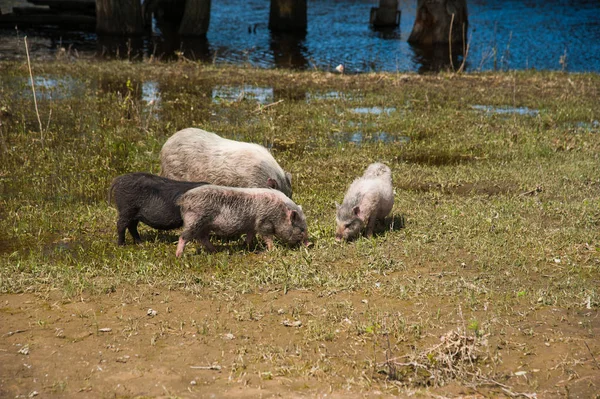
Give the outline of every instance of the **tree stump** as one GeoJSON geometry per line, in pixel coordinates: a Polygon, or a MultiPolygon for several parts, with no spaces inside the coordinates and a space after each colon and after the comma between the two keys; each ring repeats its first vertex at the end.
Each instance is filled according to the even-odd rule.
{"type": "Polygon", "coordinates": [[[96,0],[96,33],[100,35],[102,34],[111,35],[139,35],[143,34],[143,25],[141,9],[141,4],[139,0],[96,0]]]}
{"type": "Polygon", "coordinates": [[[205,37],[209,28],[210,18],[211,0],[185,0],[185,8],[179,29],[179,34],[182,36],[186,36],[205,37]]]}
{"type": "Polygon", "coordinates": [[[417,12],[415,22],[411,33],[407,41],[414,44],[427,45],[449,43],[464,45],[466,42],[466,37],[468,26],[468,16],[466,0],[417,0],[417,12]]]}

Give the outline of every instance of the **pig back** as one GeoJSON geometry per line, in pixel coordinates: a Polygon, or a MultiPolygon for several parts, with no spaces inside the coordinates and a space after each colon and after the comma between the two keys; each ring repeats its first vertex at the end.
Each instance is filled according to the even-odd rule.
{"type": "Polygon", "coordinates": [[[287,174],[279,165],[267,149],[257,144],[236,141],[223,138],[213,133],[195,128],[188,128],[177,132],[166,141],[160,153],[161,165],[161,175],[172,179],[190,181],[205,181],[218,185],[237,187],[274,187],[269,183],[274,181],[277,189],[291,198],[291,182],[287,174]]]}

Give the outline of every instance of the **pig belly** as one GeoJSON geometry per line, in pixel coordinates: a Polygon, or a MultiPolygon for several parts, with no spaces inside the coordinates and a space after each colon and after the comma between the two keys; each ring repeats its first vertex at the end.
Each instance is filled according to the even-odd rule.
{"type": "Polygon", "coordinates": [[[184,224],[178,208],[169,207],[171,209],[166,209],[146,210],[140,213],[139,221],[153,228],[161,230],[170,230],[178,228],[184,224]]]}
{"type": "Polygon", "coordinates": [[[253,231],[254,221],[240,215],[233,209],[227,207],[227,208],[222,209],[218,216],[211,223],[212,230],[217,236],[226,237],[239,236],[239,235],[253,231]]]}
{"type": "Polygon", "coordinates": [[[378,219],[384,219],[391,211],[393,207],[393,199],[392,201],[386,200],[382,200],[380,204],[380,205],[377,216],[378,219]]]}

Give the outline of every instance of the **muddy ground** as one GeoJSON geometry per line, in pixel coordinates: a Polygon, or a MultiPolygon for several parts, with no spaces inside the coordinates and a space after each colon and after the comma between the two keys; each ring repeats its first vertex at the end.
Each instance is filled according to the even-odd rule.
{"type": "MultiPolygon", "coordinates": [[[[0,379],[0,398],[51,397],[344,397],[404,396],[427,397],[480,397],[597,398],[600,391],[600,370],[596,354],[600,352],[600,317],[596,310],[574,310],[555,308],[516,310],[514,319],[497,321],[502,332],[482,345],[481,354],[487,358],[482,368],[496,367],[493,374],[503,376],[501,380],[454,383],[441,387],[414,385],[386,379],[386,351],[376,335],[358,334],[354,325],[369,308],[385,307],[391,321],[396,311],[414,315],[422,313],[421,305],[402,303],[390,299],[349,294],[319,297],[310,292],[266,292],[261,295],[235,295],[230,298],[207,299],[200,295],[138,286],[99,296],[65,300],[59,295],[12,294],[0,296],[0,379]],[[354,309],[352,317],[339,320],[330,317],[334,336],[321,342],[311,341],[311,315],[326,311],[332,302],[344,303],[354,309]]],[[[443,326],[428,339],[434,347],[450,326],[443,326]]],[[[396,346],[395,351],[410,351],[411,344],[396,346]]]]}

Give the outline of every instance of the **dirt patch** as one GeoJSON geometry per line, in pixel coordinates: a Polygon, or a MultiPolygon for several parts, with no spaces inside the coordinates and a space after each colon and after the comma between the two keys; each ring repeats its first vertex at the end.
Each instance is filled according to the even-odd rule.
{"type": "Polygon", "coordinates": [[[437,387],[422,380],[411,384],[410,376],[402,380],[388,378],[384,373],[386,357],[399,359],[403,353],[420,353],[456,327],[449,304],[438,304],[449,317],[419,341],[412,340],[413,328],[403,329],[407,335],[400,339],[396,333],[403,323],[423,316],[423,305],[381,297],[367,297],[359,294],[340,294],[325,298],[308,291],[274,292],[215,299],[207,293],[200,295],[139,287],[120,290],[108,295],[67,300],[51,295],[44,297],[28,294],[0,295],[0,397],[69,397],[85,393],[100,397],[114,396],[123,397],[201,397],[213,395],[217,397],[313,397],[327,394],[331,397],[385,396],[421,392],[424,398],[454,392],[453,397],[476,397],[483,392],[497,397],[536,393],[542,397],[560,397],[575,392],[582,397],[592,397],[600,383],[598,359],[600,346],[595,338],[600,334],[600,318],[597,311],[578,311],[550,308],[529,312],[523,320],[501,320],[497,331],[481,335],[476,339],[487,342],[480,361],[490,380],[480,380],[476,390],[469,388],[468,381],[450,381],[449,386],[437,387]],[[387,309],[382,317],[378,309],[387,309]]]}

